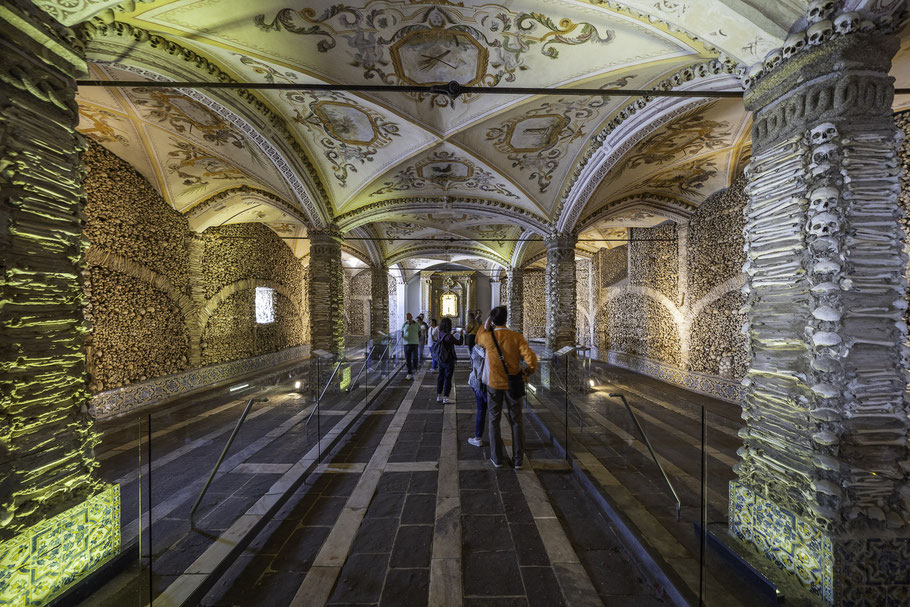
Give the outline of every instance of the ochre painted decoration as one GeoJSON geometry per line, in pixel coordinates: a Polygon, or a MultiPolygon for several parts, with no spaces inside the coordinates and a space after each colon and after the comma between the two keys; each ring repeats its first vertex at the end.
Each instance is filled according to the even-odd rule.
{"type": "Polygon", "coordinates": [[[108,485],[104,490],[81,503],[51,518],[38,522],[13,538],[0,543],[0,606],[23,606],[44,605],[77,583],[118,553],[120,546],[120,485],[108,485]]]}

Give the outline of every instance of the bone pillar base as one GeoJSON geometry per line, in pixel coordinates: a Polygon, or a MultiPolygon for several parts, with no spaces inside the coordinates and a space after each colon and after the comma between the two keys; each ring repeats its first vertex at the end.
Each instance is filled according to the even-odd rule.
{"type": "Polygon", "coordinates": [[[744,484],[735,481],[730,483],[730,532],[791,576],[827,605],[901,605],[910,604],[910,538],[880,533],[839,536],[821,529],[812,522],[797,516],[757,493],[744,484]]]}

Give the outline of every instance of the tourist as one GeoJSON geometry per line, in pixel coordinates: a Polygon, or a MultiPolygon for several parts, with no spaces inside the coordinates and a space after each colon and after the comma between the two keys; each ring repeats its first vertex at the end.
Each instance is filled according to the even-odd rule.
{"type": "Polygon", "coordinates": [[[538,360],[521,333],[506,328],[507,310],[503,305],[492,309],[489,317],[480,328],[477,337],[477,343],[485,348],[487,363],[487,386],[490,403],[489,420],[490,460],[496,468],[501,467],[503,459],[503,445],[501,437],[500,422],[504,400],[507,408],[507,415],[512,431],[513,464],[516,469],[521,469],[523,463],[524,441],[522,414],[522,404],[524,393],[524,386],[527,376],[535,372],[538,360]],[[521,367],[522,360],[527,364],[527,370],[521,367]]]}
{"type": "Polygon", "coordinates": [[[437,369],[437,359],[435,355],[435,346],[437,342],[439,334],[439,330],[436,319],[431,319],[430,323],[428,340],[430,353],[432,362],[431,370],[435,372],[437,369]]]}
{"type": "Polygon", "coordinates": [[[411,380],[418,367],[417,355],[419,343],[419,337],[420,327],[418,323],[414,321],[411,314],[407,313],[405,322],[401,329],[404,346],[404,350],[407,367],[407,374],[406,379],[411,380]]]}
{"type": "Polygon", "coordinates": [[[476,345],[471,350],[471,357],[472,369],[470,374],[468,383],[474,392],[476,404],[475,433],[473,437],[468,438],[468,442],[472,445],[478,447],[482,446],[482,441],[483,431],[486,419],[487,409],[487,400],[486,387],[484,383],[484,375],[486,371],[486,351],[481,345],[476,345]]]}
{"type": "Polygon", "coordinates": [[[417,316],[417,322],[419,326],[419,348],[418,361],[421,365],[424,358],[425,347],[427,343],[429,329],[428,325],[424,322],[424,317],[422,313],[417,316]]]}
{"type": "Polygon", "coordinates": [[[451,391],[452,379],[457,358],[455,346],[464,344],[463,334],[456,338],[452,333],[452,321],[449,317],[442,319],[439,329],[439,337],[437,341],[436,356],[439,366],[439,374],[437,380],[437,400],[444,404],[448,403],[448,397],[451,391]]]}
{"type": "Polygon", "coordinates": [[[475,340],[478,327],[477,319],[474,311],[469,311],[465,331],[468,349],[471,351],[475,344],[475,340]]]}

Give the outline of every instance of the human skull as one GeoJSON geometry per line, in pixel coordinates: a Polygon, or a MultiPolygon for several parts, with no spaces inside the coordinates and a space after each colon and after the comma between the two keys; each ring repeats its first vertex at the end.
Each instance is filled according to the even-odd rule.
{"type": "Polygon", "coordinates": [[[703,63],[696,66],[695,71],[696,75],[701,78],[706,77],[710,73],[709,68],[707,63],[703,63]]]}
{"type": "Polygon", "coordinates": [[[827,237],[837,232],[840,227],[840,221],[838,217],[832,213],[826,212],[815,214],[808,222],[808,230],[811,235],[818,237],[827,237]]]}
{"type": "Polygon", "coordinates": [[[763,65],[766,72],[769,72],[775,69],[780,63],[782,59],[782,50],[778,48],[773,50],[766,54],[763,65]]]}
{"type": "Polygon", "coordinates": [[[858,26],[859,31],[863,33],[870,33],[874,31],[875,25],[873,21],[869,20],[861,20],[858,26]]]}
{"type": "Polygon", "coordinates": [[[839,148],[838,148],[837,144],[829,142],[818,146],[812,151],[812,161],[817,164],[825,162],[829,162],[833,160],[839,148]]]}
{"type": "Polygon", "coordinates": [[[681,72],[682,77],[684,81],[690,81],[694,79],[695,73],[693,69],[689,68],[684,68],[681,72]]]}
{"type": "Polygon", "coordinates": [[[833,23],[829,20],[826,19],[815,23],[807,29],[808,40],[808,44],[814,46],[822,44],[832,36],[834,30],[833,27],[833,23]]]}
{"type": "Polygon", "coordinates": [[[831,186],[824,186],[814,189],[810,194],[810,202],[809,207],[810,211],[810,215],[829,213],[836,208],[840,195],[839,189],[831,186]]]}
{"type": "Polygon", "coordinates": [[[722,66],[723,70],[727,73],[735,73],[736,69],[738,65],[738,61],[734,58],[724,53],[722,53],[717,57],[722,66]]]}
{"type": "Polygon", "coordinates": [[[821,124],[810,130],[810,144],[817,146],[832,141],[839,135],[838,130],[834,124],[826,122],[821,124]]]}
{"type": "Polygon", "coordinates": [[[860,21],[860,15],[856,12],[845,12],[836,17],[833,22],[835,31],[839,34],[844,35],[852,33],[858,29],[860,21]]]}
{"type": "Polygon", "coordinates": [[[755,84],[757,80],[761,78],[764,73],[764,64],[760,62],[751,66],[742,80],[742,82],[745,88],[749,88],[755,84]]]}
{"type": "Polygon", "coordinates": [[[807,18],[810,23],[817,23],[830,17],[833,13],[835,6],[835,0],[813,0],[809,4],[807,12],[807,18]]]}
{"type": "Polygon", "coordinates": [[[790,35],[785,41],[783,49],[783,58],[790,58],[805,47],[807,43],[807,36],[805,32],[797,32],[797,33],[790,35]]]}

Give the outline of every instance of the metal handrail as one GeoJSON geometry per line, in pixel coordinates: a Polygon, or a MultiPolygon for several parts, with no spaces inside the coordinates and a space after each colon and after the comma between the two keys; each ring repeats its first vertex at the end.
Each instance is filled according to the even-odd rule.
{"type": "Polygon", "coordinates": [[[320,407],[321,401],[333,380],[342,363],[339,361],[335,363],[335,367],[330,377],[326,383],[325,386],[317,399],[315,406],[307,418],[304,425],[307,427],[311,420],[314,414],[316,414],[320,407]]]}
{"type": "Polygon", "coordinates": [[[624,395],[620,393],[609,393],[608,396],[612,398],[617,398],[621,399],[630,415],[651,455],[652,459],[658,467],[676,502],[676,520],[679,521],[681,505],[681,501],[662,465],[659,461],[655,452],[643,428],[624,395]]]}
{"type": "Polygon", "coordinates": [[[356,376],[351,382],[351,383],[347,389],[346,392],[350,393],[363,373],[366,368],[368,364],[373,351],[376,347],[371,345],[365,354],[364,362],[356,376]]]}
{"type": "Polygon", "coordinates": [[[196,500],[190,512],[190,517],[192,518],[201,502],[201,501],[220,467],[241,426],[244,422],[254,402],[268,402],[268,398],[255,398],[250,398],[243,411],[225,445],[202,490],[196,500]]]}

